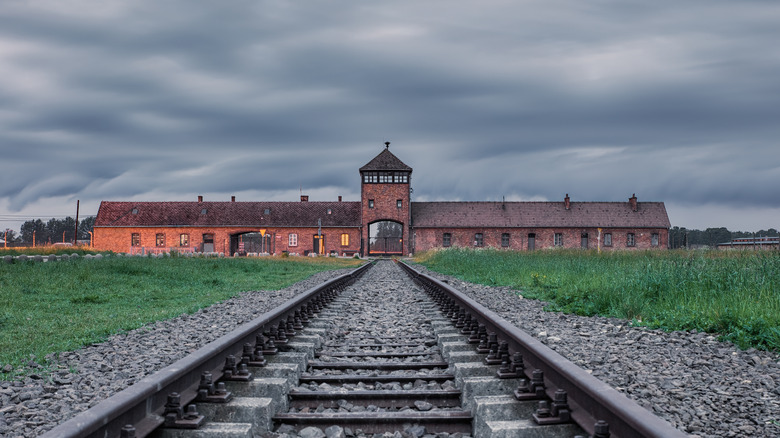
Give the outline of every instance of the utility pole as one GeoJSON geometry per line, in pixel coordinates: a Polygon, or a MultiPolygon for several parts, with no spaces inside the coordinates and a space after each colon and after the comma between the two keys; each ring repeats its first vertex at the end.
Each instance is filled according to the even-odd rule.
{"type": "Polygon", "coordinates": [[[79,205],[80,201],[78,199],[77,201],[77,206],[75,222],[75,227],[73,245],[76,246],[77,244],[78,231],[79,217],[79,205]]]}

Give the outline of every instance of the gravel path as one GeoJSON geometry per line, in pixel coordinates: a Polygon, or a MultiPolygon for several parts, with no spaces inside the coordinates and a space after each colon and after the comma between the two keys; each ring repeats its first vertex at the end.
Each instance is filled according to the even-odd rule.
{"type": "Polygon", "coordinates": [[[144,377],[182,358],[237,327],[280,305],[297,294],[348,271],[337,270],[322,272],[280,291],[256,291],[243,293],[239,296],[194,313],[155,323],[127,333],[110,337],[106,342],[58,355],[58,369],[49,375],[35,363],[28,364],[35,374],[17,382],[0,381],[0,437],[35,437],[129,386],[144,377]]]}
{"type": "Polygon", "coordinates": [[[623,393],[693,437],[780,437],[780,354],[754,350],[741,351],[731,343],[720,342],[711,334],[693,332],[665,332],[630,326],[628,320],[594,317],[583,317],[543,311],[545,303],[516,296],[518,292],[507,288],[476,285],[426,270],[420,266],[414,267],[448,283],[535,337],[557,352],[623,393]]]}

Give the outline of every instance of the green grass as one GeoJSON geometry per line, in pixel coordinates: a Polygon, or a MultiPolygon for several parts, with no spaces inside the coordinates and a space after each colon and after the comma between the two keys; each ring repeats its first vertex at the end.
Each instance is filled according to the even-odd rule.
{"type": "MultiPolygon", "coordinates": [[[[243,258],[239,259],[195,258],[120,258],[110,257],[99,260],[79,259],[44,263],[30,261],[7,264],[0,260],[0,369],[9,364],[16,368],[33,358],[40,364],[49,353],[72,350],[88,344],[99,342],[112,334],[137,328],[149,323],[195,311],[249,290],[278,290],[323,270],[359,266],[359,260],[327,258],[243,258]]],[[[10,378],[12,374],[0,372],[0,378],[10,378]]]]}
{"type": "Polygon", "coordinates": [[[751,252],[685,251],[614,252],[576,251],[538,251],[527,253],[487,250],[448,249],[419,255],[417,261],[432,270],[457,277],[467,281],[489,285],[506,286],[522,291],[523,296],[549,301],[547,309],[590,316],[597,315],[629,319],[635,324],[668,330],[696,330],[719,334],[721,338],[742,347],[780,351],[780,254],[776,251],[751,252]]]}

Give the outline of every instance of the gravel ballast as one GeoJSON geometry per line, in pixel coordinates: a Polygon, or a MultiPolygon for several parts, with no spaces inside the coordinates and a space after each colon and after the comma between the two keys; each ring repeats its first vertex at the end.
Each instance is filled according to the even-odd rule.
{"type": "MultiPolygon", "coordinates": [[[[775,353],[752,350],[743,351],[708,334],[691,332],[665,332],[630,326],[626,320],[566,315],[543,311],[544,303],[519,297],[511,289],[475,285],[427,271],[433,276],[444,280],[540,340],[559,353],[693,437],[780,437],[780,357],[775,353]]],[[[29,366],[33,374],[21,381],[0,383],[0,437],[32,437],[37,436],[152,373],[180,359],[237,326],[254,318],[313,286],[345,272],[331,271],[318,274],[281,291],[249,292],[206,309],[109,338],[106,342],[59,355],[59,370],[49,374],[32,362],[29,366]]]]}

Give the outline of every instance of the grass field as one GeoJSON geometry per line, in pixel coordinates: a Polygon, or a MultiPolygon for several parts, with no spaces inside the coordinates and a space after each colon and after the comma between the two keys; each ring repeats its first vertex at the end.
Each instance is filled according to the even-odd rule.
{"type": "Polygon", "coordinates": [[[174,257],[166,258],[108,257],[101,260],[80,259],[43,263],[30,261],[7,264],[0,261],[0,370],[6,365],[18,366],[34,358],[40,364],[48,353],[70,350],[105,339],[108,335],[136,328],[151,322],[189,313],[249,290],[278,290],[320,271],[359,266],[360,260],[327,258],[192,258],[174,257]]]}
{"type": "Polygon", "coordinates": [[[705,251],[606,252],[599,254],[594,251],[538,251],[527,253],[487,250],[449,249],[419,255],[415,260],[433,270],[479,284],[507,286],[519,290],[526,297],[549,301],[548,309],[583,315],[597,315],[630,319],[634,324],[669,330],[695,330],[713,333],[742,347],[780,351],[780,254],[776,251],[753,252],[705,251]]]}

